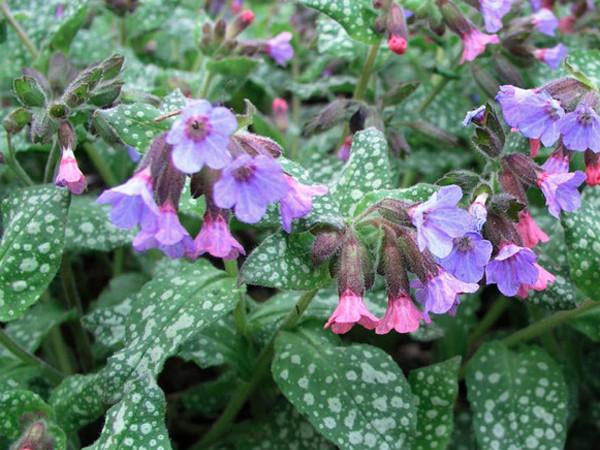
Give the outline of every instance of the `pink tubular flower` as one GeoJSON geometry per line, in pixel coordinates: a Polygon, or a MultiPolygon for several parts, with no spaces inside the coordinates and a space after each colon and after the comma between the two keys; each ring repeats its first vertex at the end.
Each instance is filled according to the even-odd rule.
{"type": "Polygon", "coordinates": [[[286,232],[290,233],[292,229],[292,220],[306,216],[312,209],[313,196],[322,196],[328,193],[328,187],[321,185],[316,185],[310,186],[302,184],[297,181],[290,175],[284,174],[285,179],[289,186],[288,194],[280,200],[281,225],[286,232]]]}
{"type": "Polygon", "coordinates": [[[497,44],[500,42],[498,36],[494,34],[490,35],[484,33],[473,27],[466,33],[461,36],[464,46],[464,48],[461,60],[461,64],[467,61],[473,61],[478,56],[485,51],[486,46],[489,44],[497,44]]]}
{"type": "Polygon", "coordinates": [[[550,237],[539,227],[531,215],[526,209],[519,212],[519,221],[516,226],[516,228],[525,246],[533,249],[539,242],[548,242],[550,237]]]}
{"type": "Polygon", "coordinates": [[[294,50],[291,44],[292,34],[289,32],[283,32],[267,41],[265,45],[265,50],[268,55],[275,60],[277,64],[283,66],[294,57],[294,50]]]}
{"type": "Polygon", "coordinates": [[[61,159],[59,165],[58,172],[55,179],[55,183],[57,186],[66,187],[72,193],[78,195],[82,194],[87,185],[86,179],[78,166],[77,161],[72,150],[68,148],[62,150],[61,159]]]}
{"type": "Polygon", "coordinates": [[[226,218],[222,213],[207,211],[204,216],[204,221],[201,229],[194,241],[194,250],[192,257],[198,257],[206,252],[215,257],[230,260],[237,259],[240,254],[245,255],[245,251],[241,244],[232,236],[229,230],[226,218]]]}
{"type": "Polygon", "coordinates": [[[403,37],[398,35],[389,35],[388,40],[388,48],[394,53],[399,55],[403,55],[406,51],[408,44],[407,40],[403,37]]]}
{"type": "Polygon", "coordinates": [[[562,44],[559,44],[555,46],[550,48],[546,48],[536,49],[534,53],[535,58],[543,62],[547,65],[554,70],[558,69],[563,60],[567,57],[568,51],[567,47],[562,44]]]}
{"type": "Polygon", "coordinates": [[[341,147],[338,149],[337,156],[340,160],[345,162],[349,159],[351,151],[352,143],[352,135],[348,135],[345,139],[341,147]]]}
{"type": "Polygon", "coordinates": [[[532,138],[533,139],[529,139],[530,151],[530,156],[533,158],[537,157],[539,150],[541,146],[541,142],[540,139],[536,139],[532,138]]]}
{"type": "Polygon", "coordinates": [[[376,334],[386,334],[392,330],[394,330],[399,333],[410,333],[415,331],[419,328],[421,319],[423,321],[423,315],[419,309],[415,306],[411,298],[405,294],[401,294],[395,297],[389,296],[386,312],[383,318],[379,322],[375,330],[376,334]]]}
{"type": "Polygon", "coordinates": [[[337,334],[343,334],[348,332],[357,323],[368,329],[375,329],[379,322],[379,319],[369,312],[366,307],[363,300],[362,295],[355,293],[350,289],[346,289],[340,296],[338,305],[323,328],[331,327],[332,331],[337,334]]]}
{"type": "Polygon", "coordinates": [[[586,180],[588,185],[593,186],[600,185],[600,153],[595,153],[590,150],[586,150],[584,157],[586,166],[586,180]]]}
{"type": "Polygon", "coordinates": [[[522,298],[527,298],[529,290],[542,291],[544,290],[549,286],[547,285],[555,282],[555,276],[551,273],[539,265],[540,264],[535,263],[534,265],[538,271],[538,275],[535,283],[531,284],[522,284],[519,289],[516,295],[522,298]]]}

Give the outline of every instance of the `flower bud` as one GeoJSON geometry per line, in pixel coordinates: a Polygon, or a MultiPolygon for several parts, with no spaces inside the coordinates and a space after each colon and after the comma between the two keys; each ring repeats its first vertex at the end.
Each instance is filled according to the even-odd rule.
{"type": "Polygon", "coordinates": [[[225,38],[226,34],[227,25],[224,19],[219,19],[215,24],[213,32],[213,38],[215,43],[218,44],[222,43],[225,38]]]}
{"type": "Polygon", "coordinates": [[[600,153],[595,153],[591,150],[587,149],[585,152],[584,156],[586,168],[586,181],[589,186],[595,186],[600,185],[600,153]]]}
{"type": "Polygon", "coordinates": [[[56,130],[56,125],[54,121],[52,121],[46,112],[42,110],[34,113],[33,118],[30,129],[30,138],[33,143],[49,143],[53,135],[56,130]]]}
{"type": "Polygon", "coordinates": [[[506,169],[510,170],[519,180],[529,186],[535,185],[537,181],[537,173],[541,170],[537,164],[528,156],[516,153],[503,157],[502,162],[502,166],[506,169]]]}
{"type": "Polygon", "coordinates": [[[343,241],[343,234],[336,230],[323,230],[325,231],[318,232],[313,243],[311,251],[311,258],[314,265],[318,266],[333,257],[339,250],[343,241]]]}
{"type": "Polygon", "coordinates": [[[397,236],[390,230],[385,230],[383,246],[383,252],[382,259],[383,269],[388,295],[397,296],[402,293],[407,295],[410,291],[410,289],[406,267],[406,263],[397,243],[397,236]]]}
{"type": "Polygon", "coordinates": [[[468,34],[473,27],[469,21],[462,13],[455,4],[448,0],[437,0],[437,4],[444,20],[448,27],[460,36],[468,34]]]}
{"type": "Polygon", "coordinates": [[[505,192],[511,195],[519,201],[525,205],[527,205],[527,198],[525,190],[520,180],[508,169],[504,169],[500,174],[499,180],[502,187],[505,192]]]}
{"type": "Polygon", "coordinates": [[[125,59],[123,55],[115,54],[108,58],[103,61],[100,65],[102,72],[102,80],[105,81],[113,79],[119,75],[123,66],[125,59]]]}
{"type": "Polygon", "coordinates": [[[339,262],[338,283],[338,290],[341,295],[348,290],[358,295],[363,295],[365,291],[364,253],[360,242],[353,231],[347,229],[341,246],[341,250],[339,262]]]}
{"type": "Polygon", "coordinates": [[[358,111],[360,104],[354,101],[345,99],[336,99],[328,105],[317,115],[311,119],[309,121],[305,126],[303,132],[306,135],[323,132],[344,121],[349,119],[358,111]]]}
{"type": "Polygon", "coordinates": [[[422,253],[418,248],[415,232],[407,228],[398,228],[398,234],[399,238],[398,243],[399,247],[410,270],[412,272],[423,282],[427,280],[429,275],[437,272],[437,265],[431,253],[426,248],[422,253]]]}
{"type": "Polygon", "coordinates": [[[484,234],[488,240],[490,240],[495,247],[499,247],[502,242],[511,242],[521,246],[522,244],[522,240],[513,222],[505,215],[500,214],[490,208],[487,221],[484,228],[484,234]]]}
{"type": "Polygon", "coordinates": [[[244,10],[239,14],[231,21],[227,27],[225,37],[226,40],[230,40],[234,39],[253,23],[255,18],[255,14],[250,10],[244,10]]]}
{"type": "Polygon", "coordinates": [[[69,149],[73,150],[76,146],[76,138],[75,133],[71,124],[67,121],[63,121],[59,124],[58,131],[58,141],[61,149],[69,149]]]}
{"type": "Polygon", "coordinates": [[[287,131],[288,127],[289,127],[288,110],[289,109],[287,101],[285,99],[277,97],[273,100],[272,105],[272,109],[273,119],[278,129],[283,132],[287,131]]]}
{"type": "Polygon", "coordinates": [[[388,46],[391,51],[399,55],[404,54],[408,45],[408,33],[404,11],[400,5],[396,3],[392,3],[387,18],[386,28],[388,35],[388,46]]]}
{"type": "Polygon", "coordinates": [[[283,149],[277,142],[267,137],[245,132],[239,132],[230,137],[230,142],[228,146],[229,151],[233,156],[237,156],[243,153],[247,153],[251,156],[263,155],[274,158],[280,157],[283,149]]]}
{"type": "Polygon", "coordinates": [[[472,140],[476,147],[483,153],[492,158],[496,158],[503,152],[505,141],[505,137],[503,129],[492,107],[488,105],[486,105],[482,119],[474,122],[476,129],[475,135],[472,140]]]}
{"type": "Polygon", "coordinates": [[[584,95],[589,92],[589,88],[579,81],[574,78],[567,77],[551,81],[540,88],[540,91],[545,91],[552,97],[558,101],[565,110],[570,110],[574,109],[584,95]]]}
{"type": "Polygon", "coordinates": [[[19,132],[31,121],[32,117],[30,112],[24,108],[19,108],[14,110],[5,117],[3,121],[3,125],[6,131],[11,134],[15,134],[19,132]]]}

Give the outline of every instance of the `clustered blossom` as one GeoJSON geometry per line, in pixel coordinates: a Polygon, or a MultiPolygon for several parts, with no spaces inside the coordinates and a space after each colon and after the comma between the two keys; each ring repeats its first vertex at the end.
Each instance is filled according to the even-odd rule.
{"type": "Polygon", "coordinates": [[[480,9],[484,20],[486,32],[494,33],[500,30],[503,26],[502,19],[510,10],[512,6],[513,0],[480,0],[480,9]]]}
{"type": "MultiPolygon", "coordinates": [[[[279,203],[282,227],[288,233],[292,231],[293,221],[309,215],[313,206],[313,198],[327,194],[326,186],[302,184],[283,170],[277,159],[282,150],[271,140],[247,133],[236,133],[237,121],[233,113],[225,107],[215,107],[205,100],[191,100],[183,109],[169,131],[155,140],[132,177],[123,184],[104,192],[98,199],[99,203],[111,205],[110,219],[115,225],[122,228],[139,228],[140,230],[133,243],[135,249],[141,252],[155,247],[172,258],[196,258],[207,253],[217,258],[234,259],[246,252],[229,230],[228,223],[230,211],[243,223],[258,223],[265,215],[269,206],[279,203]],[[187,175],[192,175],[192,185],[202,186],[200,193],[205,195],[207,207],[202,227],[194,240],[178,219],[178,206],[187,175]]],[[[78,177],[67,177],[73,170],[72,152],[66,151],[64,167],[57,180],[74,179],[78,177]]]]}

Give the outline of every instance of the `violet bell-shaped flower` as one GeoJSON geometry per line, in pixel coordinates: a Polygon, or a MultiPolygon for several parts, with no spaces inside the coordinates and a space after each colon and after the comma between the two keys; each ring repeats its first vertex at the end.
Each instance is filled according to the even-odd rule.
{"type": "Polygon", "coordinates": [[[515,296],[522,285],[533,285],[536,281],[538,277],[538,270],[535,263],[537,259],[536,255],[531,249],[519,246],[513,243],[507,242],[500,244],[500,249],[497,255],[488,264],[486,268],[486,280],[487,284],[496,284],[501,293],[509,297],[515,296]]]}
{"type": "Polygon", "coordinates": [[[292,221],[305,216],[311,212],[313,204],[313,197],[327,195],[328,187],[321,185],[305,185],[297,181],[290,175],[284,173],[284,177],[289,187],[287,194],[280,200],[280,205],[281,223],[282,227],[286,232],[290,233],[292,229],[292,221]]]}

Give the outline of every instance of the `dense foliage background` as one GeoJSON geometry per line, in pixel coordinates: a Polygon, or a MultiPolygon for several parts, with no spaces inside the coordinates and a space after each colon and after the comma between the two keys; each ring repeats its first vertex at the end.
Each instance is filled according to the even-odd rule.
{"type": "MultiPolygon", "coordinates": [[[[523,199],[503,194],[501,154],[530,154],[532,142],[506,125],[495,98],[501,84],[533,89],[565,77],[597,96],[600,83],[600,4],[592,1],[512,2],[497,41],[464,62],[462,20],[483,27],[478,1],[460,2],[448,13],[448,1],[402,0],[408,20],[391,19],[390,2],[363,0],[236,1],[214,0],[12,0],[0,2],[0,83],[4,123],[0,143],[0,448],[31,449],[423,449],[595,449],[600,435],[600,307],[600,190],[589,181],[594,162],[588,162],[588,186],[582,186],[581,207],[556,219],[547,214],[539,189],[529,189],[528,209],[550,240],[534,248],[540,263],[555,276],[554,283],[523,298],[506,298],[492,284],[462,298],[449,314],[433,315],[414,332],[380,334],[358,327],[341,336],[323,327],[339,302],[335,279],[343,277],[335,264],[314,265],[320,254],[314,237],[326,231],[355,228],[372,261],[373,277],[381,262],[381,229],[358,226],[373,205],[389,198],[409,204],[424,202],[442,186],[460,185],[465,209],[481,193],[491,196],[511,220],[524,208],[523,199]],[[135,233],[112,225],[108,207],[95,202],[101,192],[129,180],[141,156],[174,124],[189,98],[203,98],[234,111],[239,129],[267,137],[285,171],[306,185],[326,184],[330,194],[316,197],[309,214],[294,222],[292,234],[282,231],[274,208],[255,226],[232,218],[230,228],[246,252],[236,262],[205,255],[195,261],[167,258],[158,249],[140,253],[131,248],[135,233]],[[84,194],[53,185],[67,141],[88,184],[84,194]],[[528,19],[540,2],[562,20],[554,37],[536,31],[528,19]],[[274,54],[272,38],[290,31],[294,57],[274,54]],[[546,60],[537,50],[561,43],[569,50],[568,59],[546,60]],[[467,112],[485,104],[485,121],[462,125],[467,112]]],[[[200,230],[207,205],[188,178],[178,206],[179,219],[193,237],[200,230]]],[[[377,318],[386,312],[386,281],[378,274],[364,301],[377,318]]],[[[531,153],[539,164],[548,159],[554,148],[544,146],[531,153]]],[[[583,152],[574,152],[571,165],[585,171],[583,152]]]]}

